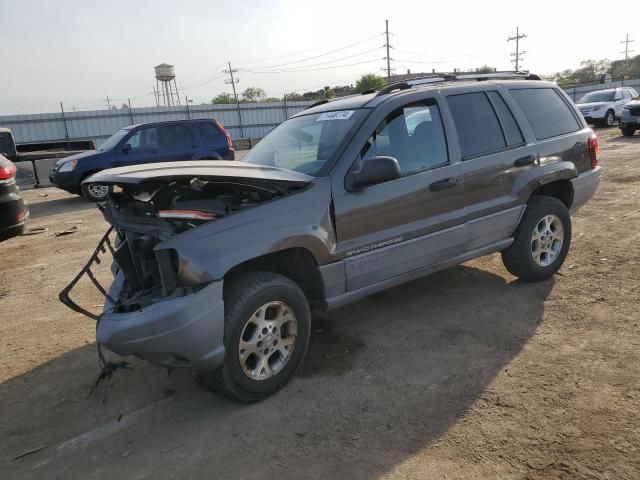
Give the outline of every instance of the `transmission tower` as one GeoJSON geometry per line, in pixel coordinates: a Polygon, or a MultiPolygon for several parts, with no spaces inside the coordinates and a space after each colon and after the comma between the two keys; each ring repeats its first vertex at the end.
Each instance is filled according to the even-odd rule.
{"type": "Polygon", "coordinates": [[[520,67],[520,64],[523,60],[522,56],[527,52],[523,51],[520,51],[519,45],[519,41],[524,38],[526,38],[526,36],[523,32],[522,35],[519,31],[519,27],[517,27],[516,32],[516,36],[507,38],[507,41],[516,41],[516,49],[514,53],[511,53],[512,58],[510,62],[515,63],[515,71],[518,72],[520,67]]]}

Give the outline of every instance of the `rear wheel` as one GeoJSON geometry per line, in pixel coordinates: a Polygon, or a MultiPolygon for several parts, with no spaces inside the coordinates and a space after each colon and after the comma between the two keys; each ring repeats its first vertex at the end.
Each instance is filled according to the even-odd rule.
{"type": "Polygon", "coordinates": [[[511,246],[502,252],[502,259],[505,266],[510,273],[525,281],[540,281],[548,278],[557,272],[562,265],[567,255],[571,239],[571,221],[569,213],[565,205],[558,199],[546,196],[533,196],[528,203],[525,213],[514,235],[514,241],[511,246]]]}
{"type": "Polygon", "coordinates": [[[225,331],[224,335],[225,355],[222,365],[214,371],[204,374],[205,383],[209,388],[231,399],[244,403],[256,402],[276,392],[286,384],[299,368],[306,353],[310,335],[311,314],[305,295],[295,283],[285,276],[270,272],[253,272],[239,275],[229,280],[225,286],[225,331]]]}
{"type": "Polygon", "coordinates": [[[625,136],[633,136],[636,130],[636,128],[632,126],[623,126],[621,129],[622,135],[625,136]]]}
{"type": "Polygon", "coordinates": [[[83,197],[87,200],[93,202],[103,202],[107,200],[109,194],[112,190],[112,187],[109,186],[90,183],[85,183],[81,185],[81,192],[83,197]]]}

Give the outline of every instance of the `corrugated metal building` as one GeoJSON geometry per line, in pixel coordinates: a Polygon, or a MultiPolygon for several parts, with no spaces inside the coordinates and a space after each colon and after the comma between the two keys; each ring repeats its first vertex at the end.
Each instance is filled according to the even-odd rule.
{"type": "Polygon", "coordinates": [[[116,131],[126,126],[142,123],[177,120],[192,118],[215,118],[225,126],[233,138],[262,138],[272,129],[287,118],[305,109],[312,101],[301,101],[282,103],[260,103],[240,104],[239,109],[236,104],[220,105],[196,105],[165,107],[155,107],[69,112],[0,116],[0,126],[10,128],[17,143],[35,143],[65,140],[68,134],[69,140],[94,140],[97,146],[116,131]]]}

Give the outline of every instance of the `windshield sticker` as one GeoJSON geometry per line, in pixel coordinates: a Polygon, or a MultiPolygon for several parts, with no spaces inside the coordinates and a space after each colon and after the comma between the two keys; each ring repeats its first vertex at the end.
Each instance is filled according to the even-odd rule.
{"type": "Polygon", "coordinates": [[[340,111],[326,112],[322,114],[318,117],[316,121],[340,120],[345,120],[350,118],[354,112],[353,110],[348,110],[346,111],[340,111]]]}

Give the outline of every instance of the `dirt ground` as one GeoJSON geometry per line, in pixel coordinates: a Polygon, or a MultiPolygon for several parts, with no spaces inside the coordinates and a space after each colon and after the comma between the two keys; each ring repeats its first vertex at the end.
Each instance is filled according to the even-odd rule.
{"type": "MultiPolygon", "coordinates": [[[[109,388],[103,385],[86,398],[98,372],[93,322],[61,305],[56,296],[84,263],[107,226],[92,204],[51,188],[24,192],[33,212],[29,228],[48,227],[47,232],[0,242],[0,478],[93,479],[235,478],[434,479],[477,478],[526,479],[639,479],[640,475],[640,137],[622,138],[616,128],[599,131],[604,179],[596,197],[574,216],[572,250],[557,277],[535,285],[516,281],[503,267],[498,254],[480,259],[370,297],[351,306],[315,318],[310,351],[300,374],[280,393],[256,405],[238,406],[198,387],[191,371],[168,372],[133,359],[133,370],[116,371],[109,388]],[[53,232],[76,226],[76,232],[56,237],[53,232]]],[[[83,284],[76,298],[99,311],[100,298],[83,284]]]]}

